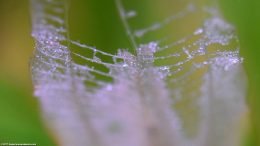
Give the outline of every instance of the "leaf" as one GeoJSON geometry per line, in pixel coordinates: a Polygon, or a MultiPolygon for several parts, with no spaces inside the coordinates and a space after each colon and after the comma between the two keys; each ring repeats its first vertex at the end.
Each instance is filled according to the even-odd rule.
{"type": "MultiPolygon", "coordinates": [[[[0,109],[1,121],[0,130],[1,128],[0,135],[0,142],[3,146],[5,142],[6,143],[10,143],[10,145],[16,143],[38,144],[39,145],[51,145],[53,144],[48,137],[40,120],[40,118],[33,109],[37,109],[36,102],[34,101],[30,101],[31,97],[24,91],[22,86],[17,86],[17,84],[11,83],[8,79],[0,77],[0,109]],[[34,104],[32,107],[32,102],[34,104]]],[[[0,75],[3,76],[3,74],[0,75]]]]}
{"type": "Polygon", "coordinates": [[[248,95],[247,97],[251,112],[252,126],[253,136],[249,137],[257,143],[251,145],[260,145],[260,125],[259,102],[260,93],[258,89],[260,82],[260,76],[259,78],[260,70],[259,65],[260,61],[259,56],[259,50],[260,44],[258,40],[260,31],[259,26],[260,22],[258,18],[259,18],[260,13],[259,9],[260,5],[259,1],[247,1],[243,0],[239,1],[227,0],[229,1],[220,1],[221,7],[224,11],[225,16],[235,25],[239,33],[239,37],[241,41],[241,54],[247,58],[244,64],[248,78],[249,85],[248,88],[248,95]],[[234,2],[237,4],[233,7],[234,2]],[[243,10],[243,12],[240,11],[243,10]]]}
{"type": "Polygon", "coordinates": [[[72,40],[68,28],[68,2],[60,0],[32,0],[33,24],[33,36],[36,42],[35,56],[32,62],[32,71],[35,89],[35,95],[39,97],[46,122],[58,138],[60,145],[115,146],[171,146],[175,145],[182,146],[192,145],[197,146],[223,146],[230,145],[237,146],[240,138],[239,123],[241,116],[247,110],[244,101],[246,89],[246,80],[241,63],[244,59],[239,56],[239,45],[233,26],[224,21],[217,9],[211,6],[206,6],[204,2],[197,1],[193,2],[187,2],[175,1],[181,3],[178,8],[166,6],[173,2],[168,0],[158,1],[129,2],[119,0],[115,1],[122,23],[129,38],[132,50],[118,49],[116,54],[111,53],[95,47],[72,40]],[[156,14],[154,10],[162,10],[156,14]]]}

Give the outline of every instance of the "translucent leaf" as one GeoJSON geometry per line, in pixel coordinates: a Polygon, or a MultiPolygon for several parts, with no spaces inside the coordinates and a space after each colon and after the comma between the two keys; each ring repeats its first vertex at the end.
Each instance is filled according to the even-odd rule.
{"type": "Polygon", "coordinates": [[[78,42],[79,38],[72,40],[67,27],[71,23],[68,19],[68,2],[61,0],[32,0],[33,30],[32,34],[36,42],[36,49],[32,64],[32,72],[35,89],[35,94],[40,100],[45,121],[57,137],[60,145],[115,146],[210,146],[237,146],[240,138],[239,125],[240,118],[246,110],[244,100],[246,89],[246,81],[242,65],[243,59],[239,55],[239,44],[233,26],[227,23],[220,15],[217,8],[202,1],[184,1],[156,0],[152,2],[147,0],[140,2],[136,0],[130,2],[125,0],[115,0],[116,7],[126,33],[129,39],[130,44],[128,49],[117,49],[116,53],[78,42]]]}

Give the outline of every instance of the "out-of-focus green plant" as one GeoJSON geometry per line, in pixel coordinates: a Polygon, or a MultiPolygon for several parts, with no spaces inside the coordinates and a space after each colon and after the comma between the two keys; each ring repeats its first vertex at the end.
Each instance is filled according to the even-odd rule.
{"type": "Polygon", "coordinates": [[[6,143],[20,144],[22,143],[42,145],[50,146],[54,144],[48,139],[48,137],[44,131],[41,120],[36,111],[38,111],[37,103],[33,100],[30,100],[31,96],[20,88],[3,79],[0,79],[0,114],[1,118],[0,125],[0,145],[6,143]]]}
{"type": "Polygon", "coordinates": [[[224,13],[229,20],[233,22],[237,29],[239,35],[241,46],[241,52],[243,57],[244,55],[245,60],[244,62],[249,81],[248,98],[248,102],[250,106],[251,110],[252,128],[252,138],[255,143],[250,145],[260,145],[260,105],[259,107],[260,101],[260,93],[259,89],[260,83],[260,43],[259,39],[260,31],[260,1],[254,0],[220,0],[224,13]]]}
{"type": "Polygon", "coordinates": [[[49,138],[40,118],[38,105],[36,101],[36,98],[32,97],[32,90],[29,72],[29,59],[32,53],[33,47],[33,42],[30,36],[31,29],[29,11],[29,0],[1,0],[0,3],[0,146],[6,143],[18,144],[27,143],[36,144],[40,146],[52,146],[54,145],[49,138]]]}

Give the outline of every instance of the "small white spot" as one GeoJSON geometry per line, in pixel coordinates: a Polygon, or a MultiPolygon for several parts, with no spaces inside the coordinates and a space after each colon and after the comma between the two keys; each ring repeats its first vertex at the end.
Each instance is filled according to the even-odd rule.
{"type": "Polygon", "coordinates": [[[125,14],[126,19],[127,18],[131,18],[136,16],[137,15],[136,11],[132,10],[128,12],[125,14]]]}

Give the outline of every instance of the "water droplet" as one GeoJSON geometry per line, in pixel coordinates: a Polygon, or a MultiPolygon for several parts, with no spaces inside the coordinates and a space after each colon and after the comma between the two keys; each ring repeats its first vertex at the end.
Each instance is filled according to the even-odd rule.
{"type": "Polygon", "coordinates": [[[190,50],[188,50],[185,48],[183,48],[184,53],[188,56],[188,59],[191,59],[192,57],[192,56],[189,51],[190,50]]]}
{"type": "Polygon", "coordinates": [[[97,51],[97,49],[95,47],[93,50],[93,57],[96,55],[97,51]]]}
{"type": "Polygon", "coordinates": [[[125,17],[130,18],[135,17],[137,15],[136,11],[132,10],[128,12],[125,14],[125,17]]]}
{"type": "Polygon", "coordinates": [[[114,63],[116,64],[117,63],[117,59],[114,55],[113,58],[112,58],[114,63]]]}
{"type": "Polygon", "coordinates": [[[201,28],[197,29],[194,33],[194,35],[198,35],[203,33],[203,29],[201,28]]]}
{"type": "Polygon", "coordinates": [[[143,30],[138,30],[140,31],[136,31],[134,32],[135,36],[140,38],[141,37],[145,34],[145,31],[143,30]]]}
{"type": "Polygon", "coordinates": [[[124,63],[123,66],[124,67],[128,67],[128,64],[124,63]]]}
{"type": "Polygon", "coordinates": [[[112,85],[108,84],[106,87],[107,92],[108,91],[112,91],[113,87],[112,85]]]}
{"type": "Polygon", "coordinates": [[[164,78],[170,74],[170,67],[166,66],[161,67],[159,68],[160,78],[164,78]]]}
{"type": "Polygon", "coordinates": [[[157,23],[152,25],[151,30],[155,30],[161,28],[162,27],[161,24],[157,23]]]}
{"type": "Polygon", "coordinates": [[[94,62],[97,62],[98,63],[102,62],[101,59],[95,56],[93,58],[94,62]]]}

